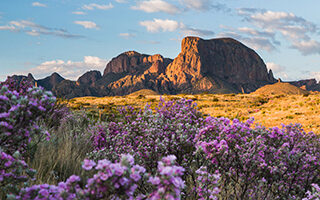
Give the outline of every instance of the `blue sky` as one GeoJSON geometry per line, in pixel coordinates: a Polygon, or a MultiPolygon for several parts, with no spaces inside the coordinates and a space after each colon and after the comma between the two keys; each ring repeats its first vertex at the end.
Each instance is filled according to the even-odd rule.
{"type": "Polygon", "coordinates": [[[166,57],[174,58],[180,53],[180,44],[182,37],[190,35],[199,36],[205,39],[220,37],[232,37],[257,51],[269,68],[273,69],[275,76],[287,80],[314,78],[320,79],[320,16],[319,12],[320,0],[171,0],[45,0],[31,1],[27,0],[0,0],[0,80],[4,80],[7,75],[32,73],[36,78],[42,78],[58,71],[63,77],[74,80],[86,71],[95,69],[102,71],[108,61],[125,51],[132,50],[147,54],[154,54],[158,53],[166,57]]]}

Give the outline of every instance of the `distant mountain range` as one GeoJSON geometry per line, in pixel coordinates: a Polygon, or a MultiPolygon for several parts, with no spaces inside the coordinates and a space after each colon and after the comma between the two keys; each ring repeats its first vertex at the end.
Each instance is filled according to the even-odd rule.
{"type": "MultiPolygon", "coordinates": [[[[150,89],[160,94],[170,94],[187,93],[191,94],[207,92],[208,93],[250,93],[265,85],[275,83],[276,81],[271,70],[267,71],[266,65],[256,52],[236,40],[229,38],[225,38],[206,40],[196,37],[186,37],[182,41],[180,54],[173,60],[169,58],[165,58],[159,54],[153,55],[140,54],[134,51],[129,51],[121,54],[111,60],[106,66],[103,75],[98,71],[90,71],[85,73],[76,81],[66,80],[57,73],[43,79],[35,80],[31,73],[26,76],[15,76],[8,77],[19,81],[26,79],[53,92],[57,97],[71,98],[85,96],[105,96],[126,95],[142,89],[150,89]]],[[[320,91],[320,84],[314,79],[289,82],[294,85],[309,90],[320,91]]]]}

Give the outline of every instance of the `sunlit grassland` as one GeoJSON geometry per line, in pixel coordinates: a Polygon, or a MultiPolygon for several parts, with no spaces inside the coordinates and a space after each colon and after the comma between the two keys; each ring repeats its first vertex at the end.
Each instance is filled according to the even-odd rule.
{"type": "Polygon", "coordinates": [[[84,97],[68,100],[68,105],[75,110],[86,110],[94,116],[99,118],[103,117],[105,113],[111,113],[123,106],[132,106],[136,108],[142,108],[148,103],[153,109],[157,106],[161,97],[167,100],[173,100],[181,98],[191,99],[196,102],[200,111],[207,115],[210,115],[216,117],[226,117],[232,119],[237,118],[243,121],[254,116],[255,122],[267,127],[280,126],[283,124],[298,123],[302,124],[305,131],[312,131],[316,133],[320,133],[320,111],[320,94],[304,95],[277,95],[269,96],[246,94],[207,94],[191,95],[181,94],[177,95],[150,95],[103,97],[84,97]]]}

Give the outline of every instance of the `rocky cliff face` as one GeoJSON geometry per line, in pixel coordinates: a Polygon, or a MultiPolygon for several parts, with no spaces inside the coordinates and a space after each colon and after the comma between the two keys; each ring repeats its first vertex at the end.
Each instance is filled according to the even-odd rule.
{"type": "Polygon", "coordinates": [[[111,60],[107,65],[104,71],[104,76],[105,76],[111,73],[118,74],[125,73],[129,73],[133,74],[138,72],[144,70],[144,69],[148,63],[147,61],[148,55],[138,53],[138,52],[133,51],[130,51],[123,53],[116,57],[111,60]]]}
{"type": "Polygon", "coordinates": [[[173,60],[162,56],[158,54],[154,55],[141,54],[134,51],[125,52],[114,58],[107,64],[102,76],[99,71],[91,71],[84,74],[76,81],[65,80],[56,74],[55,74],[38,82],[50,89],[59,97],[72,98],[74,97],[85,96],[125,95],[143,89],[151,89],[161,94],[165,93],[169,94],[186,93],[200,93],[204,92],[215,93],[239,93],[244,92],[249,93],[264,85],[276,82],[271,71],[268,72],[266,66],[257,53],[236,40],[229,38],[206,40],[196,37],[187,37],[182,40],[180,54],[173,60]]]}
{"type": "MultiPolygon", "coordinates": [[[[167,68],[166,75],[176,88],[184,90],[188,88],[193,88],[199,91],[218,87],[216,82],[226,82],[233,86],[233,89],[240,91],[243,89],[247,92],[251,92],[265,84],[275,82],[271,70],[268,74],[266,66],[261,58],[251,49],[236,40],[229,38],[206,40],[196,37],[187,37],[182,40],[181,48],[181,52],[167,68]],[[196,85],[194,84],[201,80],[201,84],[196,85]]],[[[223,84],[221,88],[225,87],[223,84]]]]}
{"type": "Polygon", "coordinates": [[[165,58],[158,54],[154,55],[147,55],[138,53],[134,51],[130,51],[122,54],[113,59],[108,63],[104,72],[104,79],[115,79],[116,75],[118,79],[111,81],[105,81],[109,84],[107,86],[110,90],[112,95],[123,95],[128,94],[135,91],[143,89],[151,89],[157,91],[161,90],[161,84],[159,84],[158,77],[165,72],[167,65],[172,62],[173,59],[165,58]]]}

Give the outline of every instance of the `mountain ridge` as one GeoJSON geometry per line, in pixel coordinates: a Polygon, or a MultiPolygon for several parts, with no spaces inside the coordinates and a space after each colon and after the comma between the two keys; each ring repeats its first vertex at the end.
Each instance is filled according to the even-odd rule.
{"type": "MultiPolygon", "coordinates": [[[[66,80],[57,73],[42,79],[37,80],[33,78],[32,73],[27,76],[12,76],[13,79],[20,80],[24,78],[45,88],[52,91],[57,97],[70,98],[86,96],[114,96],[127,95],[133,92],[145,89],[154,91],[160,94],[169,94],[188,93],[192,94],[205,92],[210,93],[250,93],[265,85],[275,83],[276,81],[271,70],[268,71],[266,66],[262,59],[255,51],[236,40],[231,38],[218,38],[206,40],[196,37],[185,37],[181,43],[181,51],[175,59],[166,58],[159,54],[151,55],[144,54],[134,51],[128,51],[120,54],[107,63],[103,73],[95,70],[89,71],[80,76],[77,81],[66,80]]],[[[320,89],[320,85],[314,80],[299,81],[290,83],[299,87],[306,85],[306,89],[320,89]]]]}

